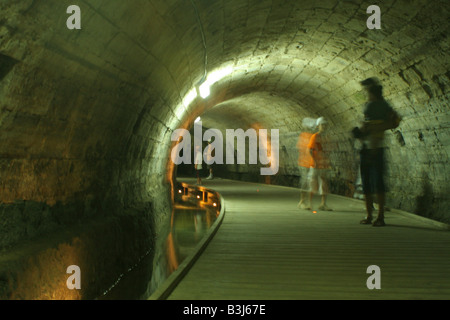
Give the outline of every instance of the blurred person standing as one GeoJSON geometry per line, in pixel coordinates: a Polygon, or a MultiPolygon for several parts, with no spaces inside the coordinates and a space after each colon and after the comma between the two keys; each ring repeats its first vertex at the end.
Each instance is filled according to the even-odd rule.
{"type": "Polygon", "coordinates": [[[371,224],[376,227],[385,226],[384,218],[385,204],[385,196],[386,188],[384,180],[385,169],[384,148],[384,131],[395,128],[399,125],[401,118],[384,99],[382,92],[383,88],[375,78],[368,78],[360,83],[366,91],[368,96],[368,102],[366,103],[363,111],[364,115],[364,121],[362,127],[353,129],[353,133],[355,137],[360,139],[362,143],[362,148],[360,154],[360,168],[363,190],[365,198],[367,216],[359,222],[362,224],[371,224]],[[373,223],[373,204],[375,193],[378,201],[378,214],[377,218],[373,223]]]}
{"type": "Polygon", "coordinates": [[[202,165],[203,157],[202,153],[201,148],[200,146],[196,146],[195,149],[195,155],[194,160],[195,158],[194,164],[194,168],[196,172],[197,184],[197,185],[201,185],[202,184],[201,175],[202,165]]]}
{"type": "Polygon", "coordinates": [[[212,141],[211,139],[209,140],[208,141],[207,153],[206,155],[207,159],[206,164],[207,162],[207,168],[209,171],[209,176],[205,179],[207,180],[211,180],[214,178],[213,171],[213,163],[209,164],[214,157],[214,151],[212,144],[211,145],[212,141]]]}
{"type": "Polygon", "coordinates": [[[325,135],[328,125],[324,118],[322,117],[316,120],[316,127],[318,128],[318,132],[312,135],[308,145],[308,149],[311,156],[310,169],[309,176],[310,186],[309,203],[306,207],[306,209],[311,210],[313,197],[315,193],[319,193],[321,196],[321,202],[318,208],[319,210],[332,211],[332,209],[327,206],[327,195],[329,192],[329,180],[331,165],[329,159],[329,149],[326,136],[325,135]]]}

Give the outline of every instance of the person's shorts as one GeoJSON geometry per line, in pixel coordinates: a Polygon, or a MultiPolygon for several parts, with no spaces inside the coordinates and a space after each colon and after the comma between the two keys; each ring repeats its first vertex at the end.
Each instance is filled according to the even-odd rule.
{"type": "Polygon", "coordinates": [[[328,194],[329,190],[328,189],[328,183],[330,175],[330,169],[324,169],[310,168],[309,175],[309,179],[310,191],[322,195],[328,194]]]}
{"type": "Polygon", "coordinates": [[[310,188],[309,187],[310,182],[309,181],[309,174],[310,168],[305,168],[307,167],[300,166],[299,168],[300,172],[299,185],[301,190],[304,191],[309,191],[310,188]]]}
{"type": "Polygon", "coordinates": [[[213,169],[214,168],[214,164],[208,164],[206,165],[208,170],[213,169]]]}
{"type": "Polygon", "coordinates": [[[385,164],[384,159],[384,149],[380,148],[378,149],[365,149],[361,150],[361,167],[360,165],[362,183],[363,189],[364,194],[372,194],[385,193],[386,189],[384,181],[385,164]]]}

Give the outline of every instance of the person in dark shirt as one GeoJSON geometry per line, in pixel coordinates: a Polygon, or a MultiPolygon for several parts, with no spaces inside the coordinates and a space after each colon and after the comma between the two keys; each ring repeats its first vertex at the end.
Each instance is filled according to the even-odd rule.
{"type": "Polygon", "coordinates": [[[377,83],[375,79],[370,78],[360,82],[367,91],[369,100],[364,109],[364,122],[362,128],[360,129],[362,146],[360,161],[360,167],[363,190],[365,197],[367,216],[359,223],[364,224],[371,224],[374,226],[385,226],[384,218],[385,200],[385,191],[386,191],[384,179],[385,166],[384,155],[384,134],[392,109],[390,105],[384,100],[382,93],[382,86],[377,83]],[[372,214],[373,210],[374,194],[377,194],[378,204],[378,218],[372,223],[372,214]]]}

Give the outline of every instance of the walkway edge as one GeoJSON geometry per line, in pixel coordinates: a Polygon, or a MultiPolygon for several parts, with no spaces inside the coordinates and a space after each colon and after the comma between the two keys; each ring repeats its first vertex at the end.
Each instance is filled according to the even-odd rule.
{"type": "MultiPolygon", "coordinates": [[[[429,218],[425,217],[399,209],[393,208],[389,208],[389,211],[386,212],[390,213],[389,212],[397,214],[426,223],[432,225],[437,228],[444,230],[449,230],[450,232],[450,225],[444,222],[439,221],[429,218]]],[[[330,194],[333,196],[347,199],[348,200],[352,200],[359,203],[363,206],[365,205],[365,201],[363,200],[353,198],[335,194],[330,194]]],[[[375,215],[377,211],[375,209],[374,213],[375,215]]]]}
{"type": "Polygon", "coordinates": [[[187,257],[183,261],[179,266],[152,294],[147,300],[164,300],[168,298],[172,292],[192,267],[201,255],[208,245],[218,230],[223,220],[225,213],[225,200],[221,194],[216,191],[209,189],[214,192],[218,195],[220,200],[221,208],[219,215],[213,225],[209,229],[206,234],[194,249],[192,253],[187,257]]]}
{"type": "MultiPolygon", "coordinates": [[[[390,212],[408,217],[432,225],[437,228],[444,230],[450,231],[450,224],[422,216],[399,209],[394,208],[390,208],[390,212]]],[[[351,200],[354,202],[360,203],[363,207],[365,204],[364,200],[358,199],[351,197],[335,194],[329,194],[332,196],[342,198],[347,200],[351,200]]],[[[300,189],[296,187],[287,186],[271,184],[267,184],[267,186],[289,189],[298,189],[300,192],[300,189]]],[[[264,184],[265,183],[254,182],[250,182],[239,180],[241,182],[253,184],[258,185],[264,184]]],[[[220,178],[223,180],[229,180],[231,179],[220,178]]]]}

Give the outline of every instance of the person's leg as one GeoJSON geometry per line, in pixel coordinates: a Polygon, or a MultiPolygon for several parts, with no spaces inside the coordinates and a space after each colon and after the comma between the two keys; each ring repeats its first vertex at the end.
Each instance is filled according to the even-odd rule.
{"type": "Polygon", "coordinates": [[[320,170],[319,168],[318,173],[318,179],[317,177],[318,185],[318,192],[321,196],[321,201],[319,206],[319,210],[323,210],[326,204],[326,199],[325,184],[325,180],[323,174],[324,170],[320,170]]]}
{"type": "Polygon", "coordinates": [[[308,200],[309,204],[307,206],[306,204],[306,208],[304,209],[311,210],[312,208],[312,202],[314,194],[314,193],[312,190],[309,194],[309,202],[308,200]]]}
{"type": "Polygon", "coordinates": [[[307,207],[306,203],[308,198],[307,193],[309,182],[308,169],[304,167],[300,167],[300,200],[297,206],[299,208],[304,209],[307,207]]]}
{"type": "Polygon", "coordinates": [[[376,160],[376,166],[375,164],[376,170],[375,169],[376,177],[376,188],[378,204],[378,215],[376,221],[372,224],[375,226],[385,226],[384,218],[385,206],[385,195],[384,172],[384,158],[383,149],[379,149],[377,153],[376,160]]]}
{"type": "Polygon", "coordinates": [[[385,194],[383,193],[378,193],[377,196],[379,204],[378,213],[377,219],[373,222],[373,226],[378,227],[380,227],[385,226],[384,217],[385,198],[385,194]]]}
{"type": "Polygon", "coordinates": [[[202,182],[200,177],[200,173],[199,170],[196,170],[197,179],[197,183],[199,186],[202,182]]]}
{"type": "Polygon", "coordinates": [[[312,188],[311,190],[312,180],[312,169],[303,167],[301,167],[300,172],[301,172],[300,183],[300,200],[297,206],[298,208],[303,209],[310,210],[311,208],[311,195],[310,195],[312,188]]]}
{"type": "Polygon", "coordinates": [[[310,168],[310,184],[309,203],[306,209],[308,209],[308,210],[312,209],[312,202],[314,194],[317,192],[318,188],[318,174],[317,169],[313,168],[310,168]]]}
{"type": "Polygon", "coordinates": [[[332,211],[332,209],[328,207],[326,203],[327,197],[327,195],[326,194],[322,194],[321,197],[321,203],[319,207],[319,211],[320,210],[332,211]]]}
{"type": "Polygon", "coordinates": [[[321,203],[319,207],[319,210],[332,211],[332,209],[328,207],[326,202],[327,200],[327,196],[329,192],[328,187],[328,170],[320,170],[322,171],[320,177],[321,203]]]}
{"type": "Polygon", "coordinates": [[[212,179],[212,165],[207,165],[208,170],[209,172],[209,176],[205,179],[210,180],[212,179]]]}
{"type": "Polygon", "coordinates": [[[366,218],[360,221],[361,224],[372,224],[373,215],[372,217],[373,210],[373,198],[371,184],[371,179],[370,181],[371,175],[370,158],[367,154],[367,150],[363,150],[361,153],[361,163],[360,167],[361,173],[361,177],[366,209],[366,218]]]}
{"type": "Polygon", "coordinates": [[[321,197],[321,203],[318,209],[320,210],[329,211],[333,211],[332,209],[327,206],[326,202],[327,196],[326,194],[322,194],[321,197]]]}
{"type": "Polygon", "coordinates": [[[379,204],[378,215],[377,219],[384,219],[384,215],[385,201],[385,194],[383,193],[378,193],[377,196],[379,204]]]}
{"type": "Polygon", "coordinates": [[[300,200],[297,206],[298,207],[302,208],[305,204],[306,200],[306,195],[307,193],[303,190],[301,190],[300,193],[300,200]]]}
{"type": "Polygon", "coordinates": [[[365,197],[366,211],[367,215],[366,219],[371,220],[372,220],[373,216],[373,195],[371,194],[366,194],[365,197]]]}

